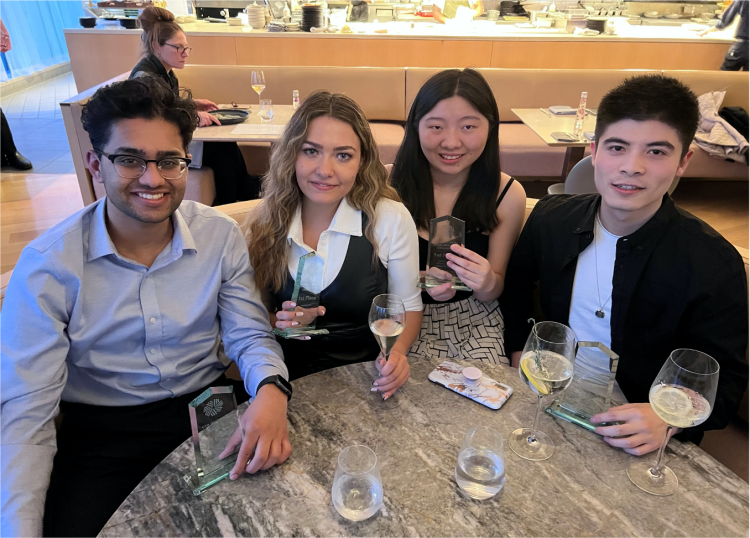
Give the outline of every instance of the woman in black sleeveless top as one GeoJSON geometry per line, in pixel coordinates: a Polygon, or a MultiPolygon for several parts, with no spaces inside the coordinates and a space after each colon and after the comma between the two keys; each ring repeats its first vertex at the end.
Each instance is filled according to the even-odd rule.
{"type": "Polygon", "coordinates": [[[326,328],[330,333],[301,340],[279,339],[291,379],[337,366],[378,359],[377,365],[381,375],[374,390],[380,390],[386,399],[407,380],[409,371],[406,354],[420,331],[422,305],[415,279],[418,269],[418,236],[413,220],[394,189],[388,185],[387,172],[380,162],[377,147],[364,114],[355,102],[343,95],[317,91],[305,99],[288,124],[272,155],[269,172],[263,181],[263,202],[249,217],[247,234],[250,258],[256,283],[266,294],[272,325],[285,330],[311,321],[291,300],[300,256],[312,254],[305,262],[305,271],[315,275],[303,284],[310,292],[320,295],[316,328],[326,328]],[[368,315],[373,298],[383,292],[401,296],[406,308],[406,325],[387,362],[379,358],[379,348],[368,324],[368,315]]]}
{"type": "Polygon", "coordinates": [[[420,270],[426,269],[430,219],[450,214],[466,222],[466,242],[464,246],[453,245],[448,264],[473,291],[453,291],[449,283],[428,290],[422,294],[425,305],[421,334],[410,352],[429,357],[477,359],[487,362],[510,364],[503,343],[503,320],[496,301],[503,291],[504,277],[511,251],[521,231],[525,208],[525,193],[520,183],[500,172],[498,130],[499,111],[491,89],[481,74],[471,69],[453,69],[436,74],[423,85],[415,99],[407,120],[405,137],[391,172],[393,183],[416,222],[419,234],[420,270]]]}

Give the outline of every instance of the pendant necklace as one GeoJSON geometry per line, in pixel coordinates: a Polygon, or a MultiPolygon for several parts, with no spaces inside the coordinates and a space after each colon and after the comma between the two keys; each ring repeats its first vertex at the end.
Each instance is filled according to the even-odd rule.
{"type": "Polygon", "coordinates": [[[599,287],[598,266],[598,257],[596,241],[596,235],[598,227],[602,226],[599,220],[598,214],[597,214],[594,232],[595,265],[597,293],[599,305],[599,309],[595,311],[595,316],[601,319],[605,318],[604,308],[611,299],[612,297],[612,292],[603,305],[601,299],[599,287]]]}

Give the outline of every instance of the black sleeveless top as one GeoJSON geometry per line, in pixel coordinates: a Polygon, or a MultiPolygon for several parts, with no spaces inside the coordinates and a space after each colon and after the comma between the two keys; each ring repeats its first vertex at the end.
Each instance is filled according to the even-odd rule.
{"type": "MultiPolygon", "coordinates": [[[[485,258],[487,257],[489,248],[489,235],[475,230],[471,230],[466,232],[466,248],[485,258]]],[[[471,296],[474,293],[470,291],[456,291],[455,295],[449,300],[445,301],[438,301],[434,299],[424,290],[421,295],[423,304],[442,304],[456,302],[463,300],[471,296]]],[[[426,268],[428,253],[429,241],[419,236],[419,263],[420,271],[424,271],[426,268]]],[[[511,177],[498,198],[495,207],[498,208],[515,179],[511,177]]]]}
{"type": "MultiPolygon", "coordinates": [[[[379,259],[375,268],[372,263],[373,247],[364,235],[351,236],[343,265],[333,282],[320,293],[320,305],[326,308],[326,315],[318,317],[316,327],[328,329],[329,334],[314,336],[308,341],[277,339],[281,345],[291,380],[313,373],[348,364],[375,360],[380,350],[376,341],[369,328],[368,317],[373,297],[388,292],[387,270],[379,259]]],[[[272,293],[276,309],[280,310],[283,302],[291,299],[295,280],[288,274],[285,287],[278,293],[272,293]]],[[[363,212],[363,230],[366,224],[366,217],[363,212]]]]}
{"type": "Polygon", "coordinates": [[[179,95],[179,82],[173,70],[167,72],[160,60],[152,55],[147,55],[138,62],[129,75],[129,79],[132,79],[144,76],[151,76],[162,80],[170,87],[175,95],[179,95]]]}

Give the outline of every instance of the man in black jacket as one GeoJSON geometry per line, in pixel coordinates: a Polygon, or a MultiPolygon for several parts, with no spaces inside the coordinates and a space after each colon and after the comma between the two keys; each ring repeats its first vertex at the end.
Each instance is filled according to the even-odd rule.
{"type": "Polygon", "coordinates": [[[596,430],[608,444],[640,456],[659,448],[668,427],[654,412],[647,400],[650,386],[670,353],[677,348],[691,348],[708,354],[718,360],[721,369],[716,403],[706,423],[681,433],[681,438],[699,443],[704,430],[724,428],[736,412],[748,380],[748,367],[742,360],[748,346],[748,295],[744,264],[735,248],[704,222],[676,207],[667,192],[674,178],[683,173],[692,155],[689,146],[700,120],[697,99],[688,88],[673,78],[658,75],[633,77],[607,94],[600,103],[592,155],[598,195],[558,195],[541,199],[529,218],[510,259],[501,307],[505,320],[506,347],[516,367],[531,326],[526,321],[533,316],[532,292],[538,281],[544,318],[569,325],[580,340],[601,341],[620,356],[616,381],[628,403],[591,418],[594,424],[618,421],[620,426],[600,426],[596,430]]]}

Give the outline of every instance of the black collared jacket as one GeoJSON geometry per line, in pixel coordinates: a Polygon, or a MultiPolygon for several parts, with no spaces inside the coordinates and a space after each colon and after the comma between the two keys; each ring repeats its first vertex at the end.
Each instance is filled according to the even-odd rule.
{"type": "Polygon", "coordinates": [[[179,82],[173,70],[167,72],[164,66],[159,59],[152,55],[147,55],[141,59],[131,72],[129,78],[131,79],[143,76],[152,76],[160,79],[167,83],[177,96],[179,93],[179,82]]]}
{"type": "MultiPolygon", "coordinates": [[[[611,315],[611,349],[620,356],[616,379],[629,403],[647,402],[650,386],[672,351],[678,348],[697,349],[714,357],[720,364],[719,386],[713,413],[704,424],[685,431],[681,438],[699,443],[705,430],[724,428],[737,411],[748,381],[748,367],[744,360],[748,344],[748,286],[742,258],[734,247],[703,221],[676,207],[669,196],[665,195],[662,205],[655,215],[637,231],[617,241],[611,315]]],[[[504,315],[506,348],[509,353],[522,350],[531,328],[527,320],[534,316],[533,292],[538,282],[542,318],[567,324],[578,255],[592,242],[596,216],[601,202],[600,195],[556,195],[543,198],[531,213],[510,259],[500,307],[504,315]]]]}

